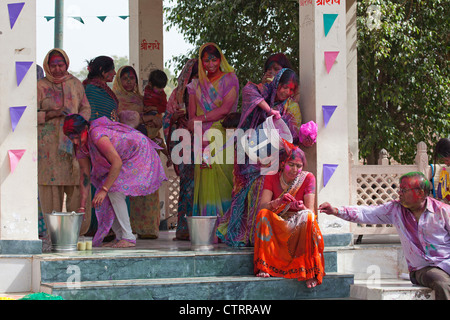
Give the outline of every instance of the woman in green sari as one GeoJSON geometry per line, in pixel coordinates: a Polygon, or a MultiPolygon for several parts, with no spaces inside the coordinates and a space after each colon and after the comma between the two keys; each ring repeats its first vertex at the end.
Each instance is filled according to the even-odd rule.
{"type": "Polygon", "coordinates": [[[190,130],[194,132],[194,145],[198,141],[202,152],[195,154],[193,216],[221,216],[230,208],[233,174],[233,163],[226,164],[226,152],[234,152],[233,147],[222,149],[226,138],[226,134],[221,122],[228,113],[236,111],[239,94],[239,83],[233,69],[228,63],[219,47],[213,43],[205,43],[199,51],[198,79],[194,79],[188,86],[189,100],[189,121],[188,126],[190,130]],[[195,130],[193,126],[201,124],[201,130],[195,130]]]}

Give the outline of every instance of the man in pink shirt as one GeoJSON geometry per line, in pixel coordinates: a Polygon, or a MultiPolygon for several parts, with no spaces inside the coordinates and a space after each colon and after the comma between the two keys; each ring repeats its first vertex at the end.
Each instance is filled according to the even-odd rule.
{"type": "Polygon", "coordinates": [[[435,292],[436,300],[450,300],[450,206],[428,196],[430,189],[430,183],[421,172],[412,172],[404,175],[400,178],[399,199],[379,206],[345,206],[337,208],[326,202],[319,206],[319,210],[327,214],[331,214],[351,222],[370,224],[393,224],[398,232],[410,273],[410,278],[412,283],[432,288],[435,292]]]}

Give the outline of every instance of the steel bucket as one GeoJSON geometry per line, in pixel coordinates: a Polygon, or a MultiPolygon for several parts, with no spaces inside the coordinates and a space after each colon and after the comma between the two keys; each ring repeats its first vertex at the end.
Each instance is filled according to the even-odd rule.
{"type": "Polygon", "coordinates": [[[209,250],[213,249],[214,242],[217,217],[215,216],[191,216],[187,217],[188,227],[191,245],[191,249],[196,250],[209,250]]]}
{"type": "Polygon", "coordinates": [[[46,226],[50,236],[52,245],[52,251],[64,252],[69,251],[76,251],[78,239],[84,213],[68,212],[55,212],[50,213],[45,213],[46,226]]]}

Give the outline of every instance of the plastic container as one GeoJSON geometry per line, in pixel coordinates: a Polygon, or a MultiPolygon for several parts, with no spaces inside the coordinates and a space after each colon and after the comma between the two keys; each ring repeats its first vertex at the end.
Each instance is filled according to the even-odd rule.
{"type": "Polygon", "coordinates": [[[244,150],[250,159],[256,163],[259,158],[263,158],[271,155],[276,150],[280,150],[283,145],[282,138],[291,143],[293,142],[293,138],[288,126],[281,118],[276,120],[271,116],[257,127],[255,131],[249,130],[241,137],[241,144],[244,150]],[[264,148],[265,152],[261,153],[264,148]]]}

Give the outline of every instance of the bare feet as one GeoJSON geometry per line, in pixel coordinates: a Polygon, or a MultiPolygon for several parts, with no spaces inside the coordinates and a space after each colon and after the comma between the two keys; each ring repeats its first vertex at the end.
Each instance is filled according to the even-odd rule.
{"type": "Polygon", "coordinates": [[[123,248],[134,247],[137,245],[134,243],[132,243],[126,240],[123,239],[119,241],[111,246],[113,248],[123,248]]]}
{"type": "Polygon", "coordinates": [[[306,284],[308,288],[313,288],[317,286],[318,282],[316,278],[314,278],[306,280],[306,284]]]}
{"type": "Polygon", "coordinates": [[[260,270],[256,275],[256,277],[267,278],[271,277],[269,276],[271,275],[267,273],[260,270]]]}
{"type": "Polygon", "coordinates": [[[102,247],[111,247],[117,243],[118,241],[119,240],[115,239],[111,241],[102,245],[102,247]]]}

